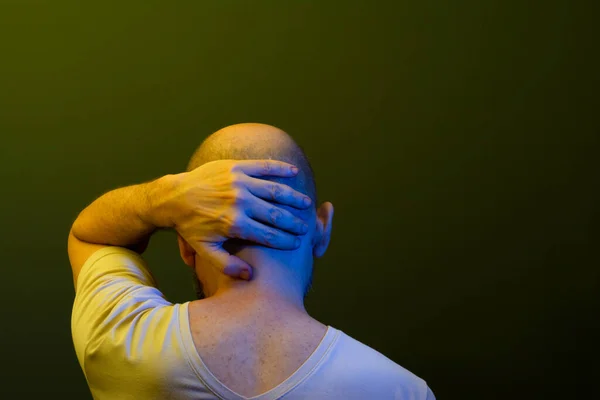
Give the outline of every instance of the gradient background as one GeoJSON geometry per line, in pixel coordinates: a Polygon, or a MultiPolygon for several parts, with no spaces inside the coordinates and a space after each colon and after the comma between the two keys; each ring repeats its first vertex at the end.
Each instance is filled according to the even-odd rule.
{"type": "MultiPolygon", "coordinates": [[[[83,2],[0,1],[0,131],[2,254],[1,398],[87,399],[89,392],[74,353],[70,333],[70,314],[74,293],[66,249],[67,231],[79,211],[104,191],[183,170],[195,146],[210,133],[228,124],[259,121],[282,127],[304,146],[316,170],[320,199],[334,202],[336,209],[331,250],[316,267],[314,291],[306,303],[311,315],[359,339],[426,380],[440,399],[574,398],[597,387],[600,373],[593,348],[600,334],[596,324],[599,306],[599,219],[598,112],[599,66],[594,14],[582,2],[556,1],[291,1],[83,2]]],[[[168,298],[178,303],[192,299],[193,290],[186,267],[179,258],[174,234],[167,232],[154,237],[146,256],[168,298]]]]}

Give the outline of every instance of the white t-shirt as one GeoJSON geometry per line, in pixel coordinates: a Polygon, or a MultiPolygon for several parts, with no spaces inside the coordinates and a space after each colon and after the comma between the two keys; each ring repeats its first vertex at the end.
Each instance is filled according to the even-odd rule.
{"type": "MultiPolygon", "coordinates": [[[[223,384],[208,370],[197,352],[192,339],[188,317],[188,304],[171,304],[158,289],[145,261],[136,253],[120,247],[108,247],[95,252],[86,262],[79,275],[72,315],[72,335],[77,356],[93,396],[96,400],[196,399],[249,399],[232,391],[223,384]]],[[[373,349],[353,339],[341,331],[329,326],[324,338],[306,362],[287,379],[276,387],[263,394],[251,398],[255,400],[282,399],[358,399],[435,400],[434,396],[424,381],[373,349]]]]}

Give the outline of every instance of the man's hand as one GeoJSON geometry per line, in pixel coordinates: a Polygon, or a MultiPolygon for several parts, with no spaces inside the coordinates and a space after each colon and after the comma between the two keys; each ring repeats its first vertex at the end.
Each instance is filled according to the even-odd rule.
{"type": "Polygon", "coordinates": [[[192,248],[212,266],[232,277],[250,279],[252,270],[249,265],[237,257],[231,255],[223,248],[223,244],[227,239],[234,238],[246,240],[274,248],[285,250],[292,250],[299,247],[300,239],[296,236],[305,234],[308,230],[306,223],[275,203],[305,210],[311,205],[311,199],[286,185],[257,178],[264,177],[293,177],[299,172],[294,166],[279,161],[265,160],[238,161],[234,160],[220,160],[205,164],[190,172],[166,176],[168,189],[156,206],[160,214],[169,217],[168,224],[173,227],[192,248]]]}

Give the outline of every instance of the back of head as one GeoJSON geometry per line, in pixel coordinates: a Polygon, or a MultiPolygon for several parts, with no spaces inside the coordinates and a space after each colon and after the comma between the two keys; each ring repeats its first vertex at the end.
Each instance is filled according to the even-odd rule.
{"type": "MultiPolygon", "coordinates": [[[[270,177],[265,179],[287,185],[298,191],[308,195],[313,200],[313,208],[317,203],[317,195],[313,171],[303,150],[289,135],[280,129],[269,125],[254,123],[243,123],[226,127],[210,135],[196,150],[189,161],[187,170],[191,171],[209,162],[220,160],[240,160],[269,159],[286,162],[295,165],[300,171],[294,178],[282,178],[270,177]]],[[[195,285],[198,298],[204,298],[205,295],[202,284],[195,274],[195,285]]],[[[289,207],[281,206],[301,218],[304,211],[297,210],[289,207]]],[[[310,272],[306,283],[305,292],[309,289],[312,281],[312,274],[310,272]]]]}
{"type": "Polygon", "coordinates": [[[243,123],[226,127],[210,135],[195,151],[188,164],[187,170],[190,171],[202,165],[212,161],[231,159],[237,160],[270,159],[286,162],[299,167],[299,174],[294,178],[268,178],[268,180],[281,182],[311,197],[313,204],[317,204],[316,193],[316,188],[313,171],[303,150],[289,135],[280,129],[270,125],[255,123],[243,123]]]}

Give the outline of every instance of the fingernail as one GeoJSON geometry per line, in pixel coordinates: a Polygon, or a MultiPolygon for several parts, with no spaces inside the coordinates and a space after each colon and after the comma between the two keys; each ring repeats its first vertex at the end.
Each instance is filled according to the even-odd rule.
{"type": "Polygon", "coordinates": [[[300,246],[301,240],[298,238],[296,238],[295,241],[295,246],[298,247],[300,246]]]}
{"type": "Polygon", "coordinates": [[[291,167],[291,171],[295,174],[297,174],[299,171],[297,167],[291,167]]]}
{"type": "Polygon", "coordinates": [[[310,205],[312,201],[311,200],[309,197],[305,197],[304,199],[304,203],[307,207],[308,206],[310,205]]]}
{"type": "Polygon", "coordinates": [[[302,232],[305,233],[309,232],[308,231],[308,226],[305,222],[305,224],[303,224],[302,228],[302,232]]]}
{"type": "Polygon", "coordinates": [[[245,280],[249,280],[250,278],[250,276],[249,271],[245,270],[244,270],[240,273],[240,277],[245,280]]]}

